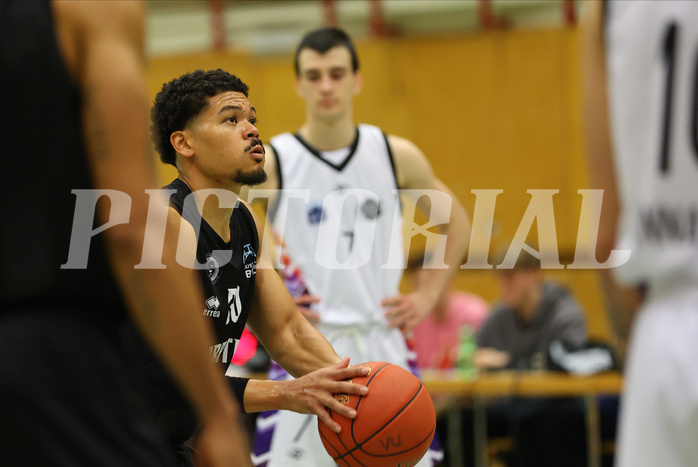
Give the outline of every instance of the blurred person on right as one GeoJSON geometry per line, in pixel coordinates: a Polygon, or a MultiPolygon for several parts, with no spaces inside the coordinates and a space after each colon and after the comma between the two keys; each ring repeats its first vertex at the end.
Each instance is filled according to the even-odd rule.
{"type": "Polygon", "coordinates": [[[698,3],[679,1],[610,1],[592,3],[583,28],[584,92],[586,134],[591,180],[604,194],[596,260],[603,262],[614,257],[613,247],[630,252],[629,260],[610,270],[601,270],[614,319],[619,325],[621,342],[635,316],[625,367],[625,381],[620,420],[617,465],[621,467],[666,466],[698,466],[698,444],[694,441],[698,428],[698,378],[695,371],[698,352],[698,250],[696,241],[698,213],[698,105],[696,54],[698,42],[698,3]],[[616,284],[629,288],[622,291],[616,284]]]}

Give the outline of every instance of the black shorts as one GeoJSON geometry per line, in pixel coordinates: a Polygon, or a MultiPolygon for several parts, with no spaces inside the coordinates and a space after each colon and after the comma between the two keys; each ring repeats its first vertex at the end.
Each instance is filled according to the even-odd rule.
{"type": "MultiPolygon", "coordinates": [[[[114,333],[104,326],[89,322],[83,314],[52,310],[23,310],[0,314],[0,464],[8,466],[33,465],[71,466],[168,466],[176,464],[173,455],[155,424],[151,409],[145,404],[133,367],[128,364],[118,345],[114,333]]],[[[97,314],[101,310],[95,309],[87,312],[97,314]]]]}

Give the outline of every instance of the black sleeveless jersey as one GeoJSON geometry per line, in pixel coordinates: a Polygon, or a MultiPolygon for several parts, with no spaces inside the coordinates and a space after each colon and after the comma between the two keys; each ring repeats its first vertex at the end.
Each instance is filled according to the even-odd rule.
{"type": "MultiPolygon", "coordinates": [[[[255,222],[247,207],[239,201],[234,208],[230,223],[230,242],[224,242],[212,228],[202,219],[192,198],[190,204],[186,201],[192,190],[182,181],[177,179],[163,189],[174,191],[170,198],[170,206],[177,210],[185,220],[195,228],[199,227],[196,255],[198,263],[205,266],[199,273],[205,296],[200,309],[190,311],[201,313],[210,320],[215,329],[216,343],[211,349],[211,358],[219,364],[223,373],[227,369],[245,326],[250,310],[256,275],[256,260],[259,243],[255,222]],[[231,261],[224,261],[224,252],[232,252],[231,261]]],[[[175,383],[134,326],[128,325],[123,333],[127,347],[140,373],[146,380],[145,392],[156,411],[160,427],[173,445],[181,444],[193,435],[197,426],[196,414],[175,383]]]]}
{"type": "Polygon", "coordinates": [[[102,321],[125,318],[125,309],[107,261],[100,234],[92,238],[87,269],[60,269],[67,260],[77,197],[70,190],[93,188],[83,143],[80,91],[72,81],[61,56],[54,29],[54,19],[49,1],[0,0],[0,72],[2,76],[0,90],[0,138],[3,142],[3,189],[2,218],[0,222],[0,310],[47,306],[54,308],[84,309],[84,314],[102,321]]]}
{"type": "Polygon", "coordinates": [[[186,198],[193,193],[181,179],[177,179],[164,189],[176,190],[170,199],[170,203],[195,230],[199,229],[196,255],[198,263],[206,267],[200,270],[201,281],[206,299],[202,305],[202,313],[212,321],[217,339],[216,344],[211,350],[212,359],[223,364],[227,368],[247,321],[254,290],[259,242],[256,226],[252,215],[243,203],[237,202],[233,211],[230,222],[230,241],[225,243],[209,224],[202,220],[191,195],[190,203],[185,203],[186,198]],[[231,256],[228,262],[226,256],[231,256]]]}

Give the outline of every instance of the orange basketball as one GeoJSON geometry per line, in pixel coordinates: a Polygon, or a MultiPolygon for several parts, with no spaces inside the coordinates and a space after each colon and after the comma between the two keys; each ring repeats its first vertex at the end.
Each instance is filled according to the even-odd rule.
{"type": "Polygon", "coordinates": [[[368,386],[370,392],[365,396],[338,394],[337,399],[357,410],[357,418],[349,419],[331,411],[331,417],[343,427],[341,433],[336,433],[319,420],[320,435],[325,448],[339,466],[390,467],[410,467],[416,465],[428,450],[435,433],[436,419],[434,407],[430,396],[418,378],[406,370],[398,366],[383,362],[370,362],[362,364],[371,368],[369,375],[353,379],[354,382],[368,386]]]}

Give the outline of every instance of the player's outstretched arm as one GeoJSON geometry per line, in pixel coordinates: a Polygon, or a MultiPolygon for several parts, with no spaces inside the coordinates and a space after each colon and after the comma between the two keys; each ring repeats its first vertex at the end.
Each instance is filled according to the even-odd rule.
{"type": "Polygon", "coordinates": [[[98,213],[103,223],[108,217],[107,209],[130,211],[130,222],[107,229],[104,234],[110,261],[134,320],[183,388],[204,422],[202,453],[208,466],[251,465],[243,434],[236,421],[238,409],[221,375],[216,373],[208,354],[208,347],[214,339],[202,318],[190,311],[197,309],[202,297],[192,273],[177,266],[174,260],[177,236],[167,235],[162,259],[173,267],[147,270],[133,268],[140,262],[142,252],[162,245],[144,245],[144,236],[149,199],[144,190],[155,186],[148,130],[148,97],[144,79],[143,34],[143,6],[134,2],[57,2],[54,8],[58,25],[57,32],[70,71],[82,91],[84,131],[90,166],[95,187],[127,193],[132,201],[131,206],[102,204],[98,213]]]}
{"type": "Polygon", "coordinates": [[[441,295],[446,289],[465,257],[470,237],[470,220],[465,209],[449,188],[435,176],[427,159],[420,149],[410,141],[393,135],[388,135],[388,142],[394,157],[399,188],[407,190],[432,190],[444,193],[451,199],[450,211],[438,212],[449,208],[445,204],[433,202],[429,204],[426,198],[422,197],[417,200],[408,200],[416,203],[419,210],[426,213],[430,208],[432,217],[436,216],[449,218],[449,222],[441,226],[440,233],[447,238],[444,261],[448,268],[424,270],[417,289],[413,293],[386,298],[383,302],[383,306],[387,307],[386,316],[391,327],[400,327],[406,332],[410,331],[431,312],[441,295]]]}

